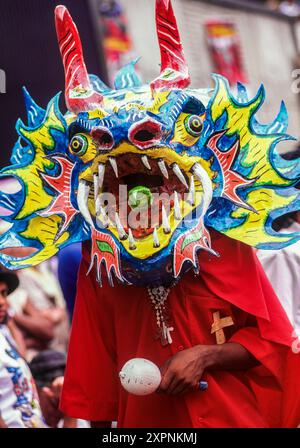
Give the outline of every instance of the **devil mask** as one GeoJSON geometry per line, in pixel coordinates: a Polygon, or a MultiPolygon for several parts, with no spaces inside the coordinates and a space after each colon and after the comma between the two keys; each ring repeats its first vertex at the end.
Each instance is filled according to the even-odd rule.
{"type": "Polygon", "coordinates": [[[75,242],[91,240],[91,268],[95,265],[98,281],[105,274],[111,283],[115,281],[139,285],[170,285],[191,266],[198,270],[197,249],[214,252],[210,242],[209,227],[257,248],[278,249],[299,240],[299,234],[279,234],[271,226],[279,216],[300,208],[298,190],[293,186],[298,182],[299,164],[282,159],[276,149],[277,142],[291,138],[286,134],[287,114],[283,103],[274,122],[269,125],[261,125],[254,116],[264,100],[264,88],[260,88],[256,96],[249,101],[245,87],[238,84],[238,95],[231,94],[227,80],[214,74],[215,90],[189,88],[190,78],[170,0],[156,0],[156,20],[161,59],[161,74],[149,84],[143,85],[135,71],[135,61],[123,67],[116,76],[114,89],[109,88],[96,76],[88,74],[77,29],[65,7],[59,5],[55,11],[57,35],[65,72],[65,95],[68,112],[63,116],[59,109],[57,96],[51,100],[46,110],[40,108],[24,89],[28,120],[26,125],[19,120],[16,126],[19,138],[13,150],[11,165],[0,172],[0,202],[2,218],[11,223],[10,229],[0,237],[1,251],[0,260],[7,268],[14,269],[36,265],[56,254],[60,249],[75,242]],[[35,251],[24,259],[8,255],[7,247],[32,247],[35,251]],[[14,189],[6,189],[10,181],[14,189]]]}

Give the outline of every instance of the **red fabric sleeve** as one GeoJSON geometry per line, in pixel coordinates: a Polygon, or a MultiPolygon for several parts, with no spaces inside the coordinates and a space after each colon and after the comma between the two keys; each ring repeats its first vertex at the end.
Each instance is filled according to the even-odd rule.
{"type": "Polygon", "coordinates": [[[300,377],[300,343],[295,341],[295,344],[293,348],[296,352],[289,351],[287,359],[287,362],[285,366],[284,391],[282,411],[282,426],[290,428],[300,427],[300,389],[299,385],[300,377]]]}
{"type": "Polygon", "coordinates": [[[212,248],[218,252],[220,256],[212,258],[211,254],[205,253],[200,253],[199,261],[201,269],[200,274],[206,288],[215,296],[234,305],[248,314],[256,317],[261,336],[262,338],[285,345],[290,347],[292,342],[292,335],[293,329],[284,310],[262,268],[252,248],[242,243],[223,236],[211,230],[212,238],[212,248]]]}
{"type": "Polygon", "coordinates": [[[118,397],[118,390],[117,381],[118,377],[116,365],[114,326],[112,320],[113,316],[104,289],[99,287],[95,280],[95,273],[91,272],[87,277],[88,262],[83,258],[79,272],[76,302],[73,319],[64,384],[61,401],[61,410],[68,416],[94,421],[113,421],[117,419],[118,397]]]}
{"type": "Polygon", "coordinates": [[[282,395],[284,380],[286,360],[289,349],[285,346],[267,340],[261,337],[258,327],[247,327],[239,330],[232,336],[229,342],[239,343],[258,360],[260,364],[256,367],[251,369],[245,373],[247,379],[255,396],[260,412],[269,423],[271,427],[281,427],[283,423],[280,418],[282,406],[282,395]]]}

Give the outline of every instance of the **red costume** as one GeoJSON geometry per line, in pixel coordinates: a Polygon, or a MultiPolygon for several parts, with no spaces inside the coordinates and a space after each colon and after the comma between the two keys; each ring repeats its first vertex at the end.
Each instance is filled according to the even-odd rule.
{"type": "MultiPolygon", "coordinates": [[[[155,315],[145,288],[117,286],[113,289],[105,283],[100,289],[93,275],[85,276],[89,260],[89,251],[85,247],[78,283],[78,291],[62,400],[62,410],[68,415],[94,421],[105,421],[116,420],[119,427],[275,427],[283,425],[288,426],[297,420],[297,404],[292,406],[286,394],[284,400],[281,388],[285,381],[286,360],[292,343],[292,328],[257,259],[250,247],[214,232],[213,243],[221,257],[217,258],[203,252],[200,253],[201,274],[196,278],[190,271],[170,292],[168,300],[171,319],[173,343],[164,347],[155,337],[156,326],[155,315]],[[136,357],[145,357],[160,366],[178,351],[200,344],[216,344],[216,333],[212,333],[213,315],[218,311],[220,319],[231,317],[227,326],[220,329],[228,342],[236,342],[244,346],[259,361],[260,365],[247,371],[221,371],[205,372],[203,379],[208,380],[209,388],[204,392],[196,391],[178,397],[156,393],[145,397],[139,397],[127,393],[119,384],[118,373],[127,360],[136,357]],[[289,415],[280,412],[288,403],[289,415]]],[[[299,358],[291,353],[290,358],[299,358]]]]}
{"type": "Polygon", "coordinates": [[[78,282],[78,292],[61,408],[68,415],[96,421],[117,420],[119,427],[244,427],[297,426],[299,422],[299,399],[296,392],[300,358],[292,353],[293,331],[250,246],[262,249],[279,249],[300,240],[300,232],[284,233],[274,231],[275,220],[286,213],[299,210],[299,166],[280,157],[275,144],[291,138],[287,134],[288,117],[283,103],[273,123],[262,125],[256,117],[265,97],[263,86],[250,101],[246,88],[238,83],[236,95],[232,93],[225,78],[215,74],[215,90],[190,88],[189,72],[170,0],[156,0],[156,26],[161,56],[161,73],[148,84],[143,84],[134,69],[136,61],[129,63],[116,74],[113,90],[87,71],[78,31],[66,7],[58,6],[55,11],[57,36],[65,72],[65,98],[68,112],[64,117],[59,109],[57,95],[44,110],[38,106],[25,90],[28,124],[18,120],[16,128],[19,136],[11,157],[12,165],[0,171],[0,216],[10,224],[7,232],[0,236],[0,262],[10,269],[34,266],[58,253],[60,249],[79,241],[86,244],[78,282]],[[162,380],[156,384],[164,394],[155,393],[143,397],[130,394],[132,385],[147,389],[152,379],[143,372],[135,378],[122,372],[121,379],[128,392],[121,388],[118,375],[125,362],[136,366],[136,357],[155,363],[158,381],[160,377],[157,366],[162,366],[162,380]],[[27,257],[10,255],[8,249],[30,247],[27,257]],[[200,376],[208,383],[208,391],[198,391],[200,376]],[[189,390],[185,396],[174,395],[189,390]],[[161,341],[156,339],[159,328],[161,341]]]}

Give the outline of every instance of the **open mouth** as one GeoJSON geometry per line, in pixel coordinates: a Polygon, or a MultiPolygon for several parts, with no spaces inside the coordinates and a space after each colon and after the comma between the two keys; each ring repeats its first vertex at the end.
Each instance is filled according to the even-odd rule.
{"type": "Polygon", "coordinates": [[[212,186],[208,175],[202,166],[191,157],[182,161],[177,156],[176,161],[171,161],[167,151],[167,157],[158,157],[152,150],[145,154],[131,152],[115,155],[108,154],[93,165],[93,181],[85,179],[80,179],[77,198],[79,208],[86,221],[97,228],[105,228],[114,234],[128,251],[137,251],[142,258],[166,246],[175,230],[190,213],[200,206],[201,214],[206,211],[212,196],[212,186]]]}

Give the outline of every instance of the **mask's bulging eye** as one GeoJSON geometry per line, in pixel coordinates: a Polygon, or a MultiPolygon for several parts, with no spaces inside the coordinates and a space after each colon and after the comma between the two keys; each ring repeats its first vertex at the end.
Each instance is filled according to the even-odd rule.
{"type": "Polygon", "coordinates": [[[82,135],[75,135],[71,140],[69,147],[71,153],[77,156],[82,156],[86,153],[88,146],[88,141],[86,137],[82,135]]]}
{"type": "Polygon", "coordinates": [[[195,137],[198,137],[201,133],[203,129],[203,122],[201,118],[199,116],[195,115],[191,115],[185,119],[185,127],[187,132],[191,135],[195,137]]]}

